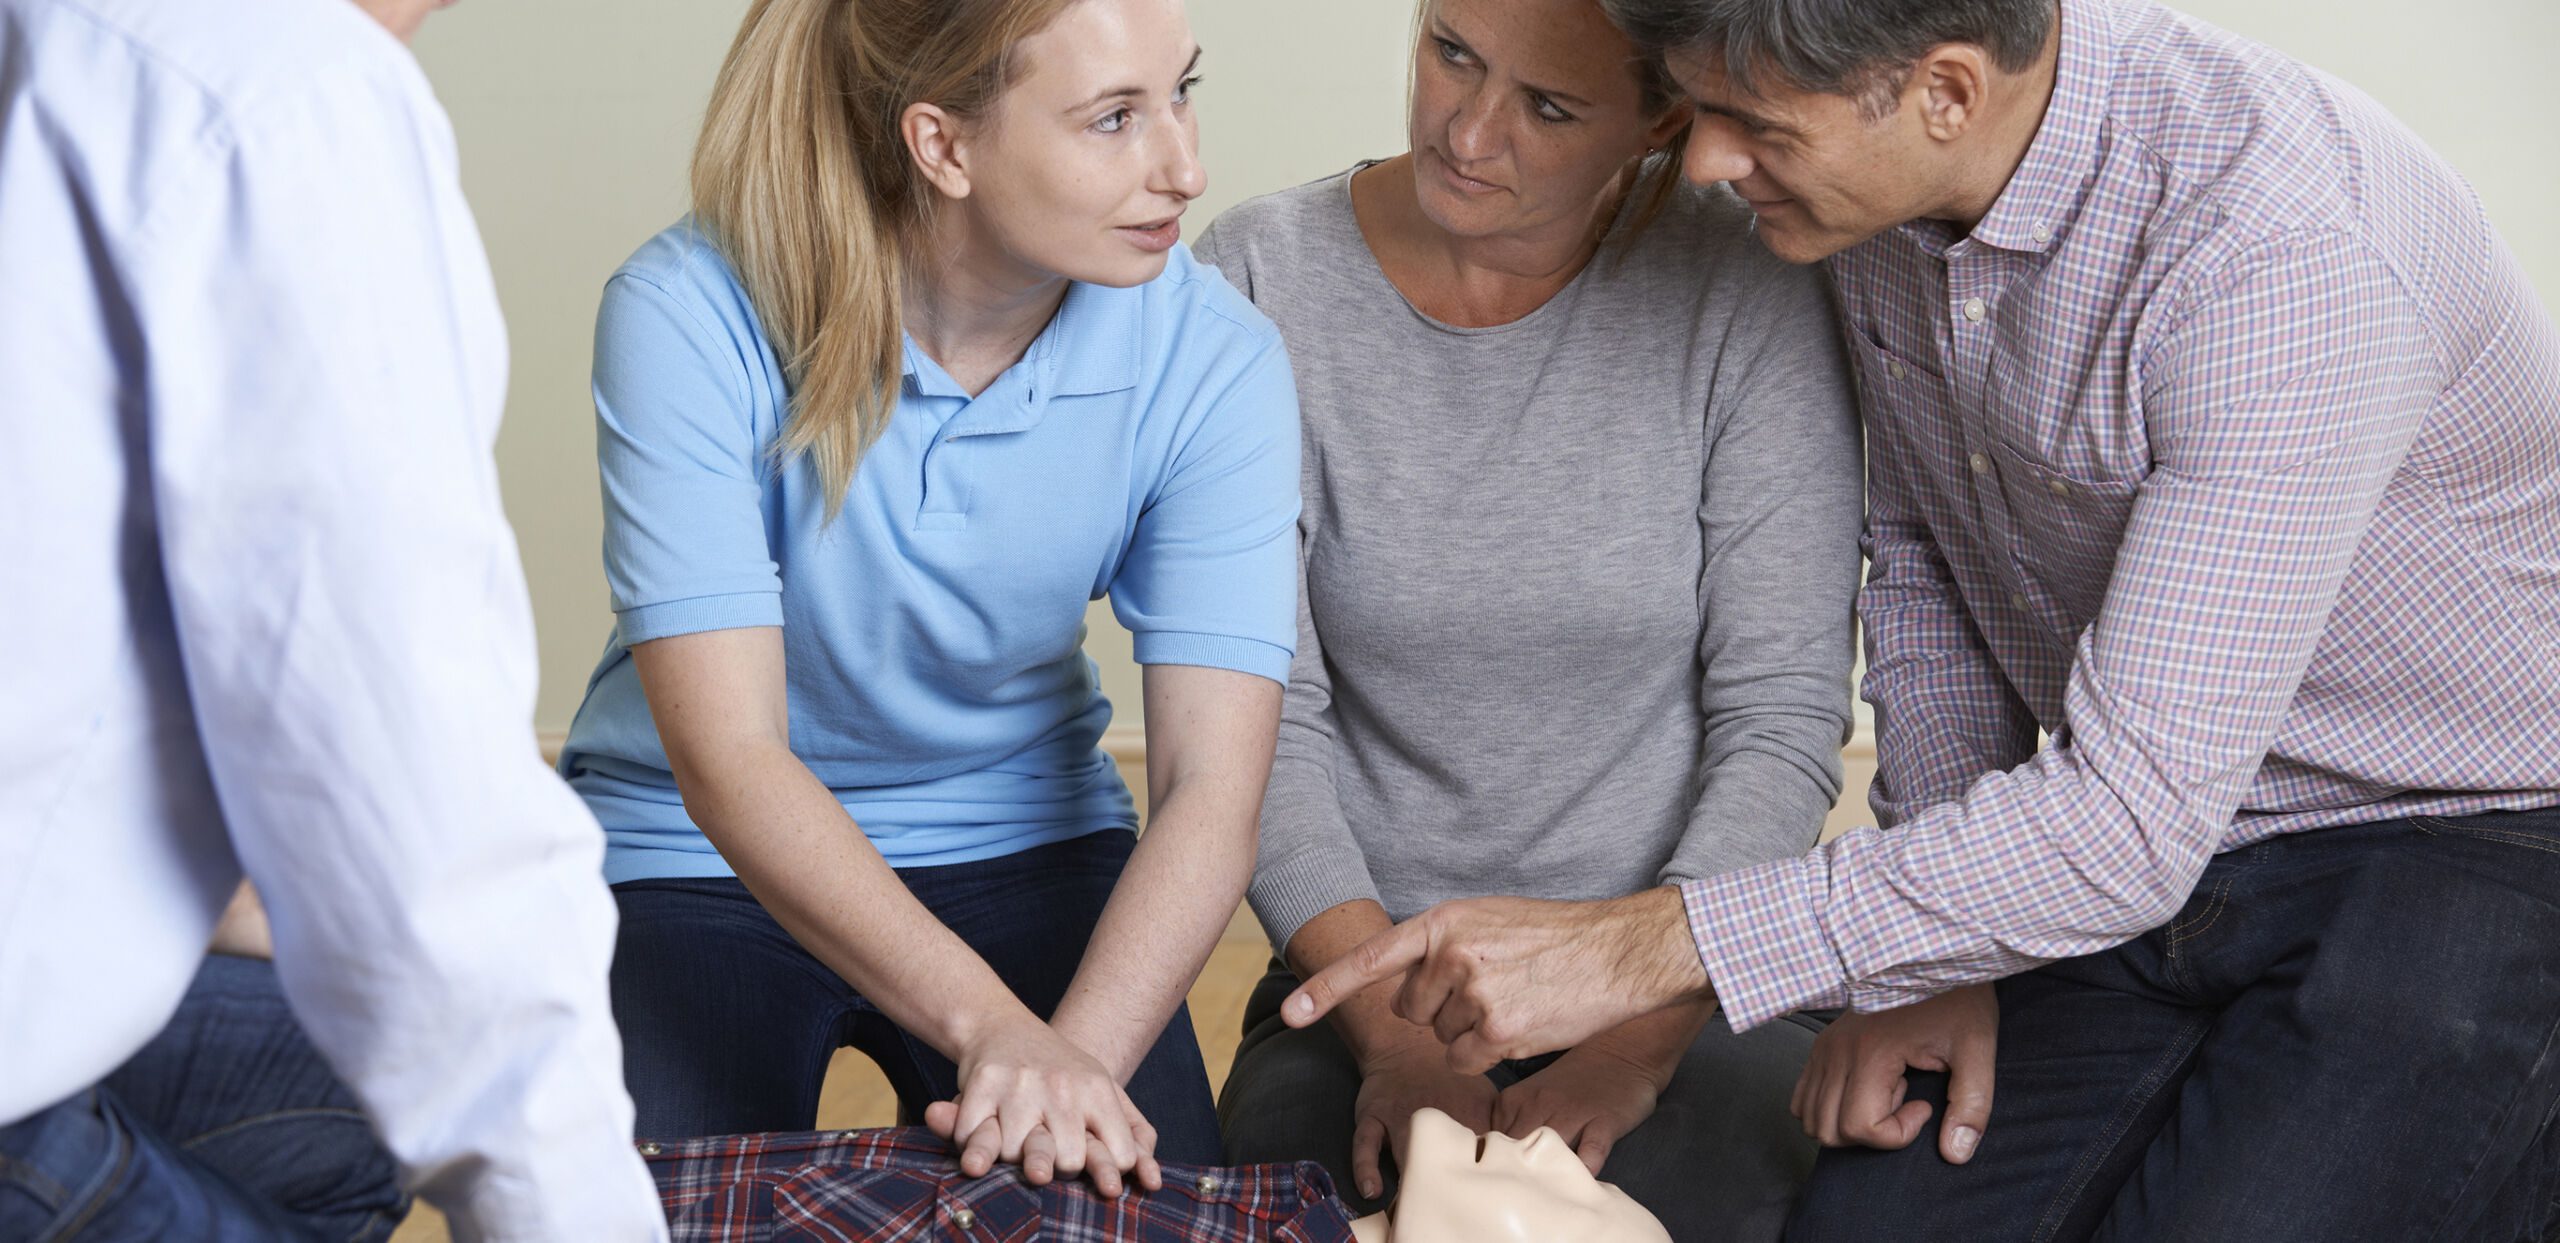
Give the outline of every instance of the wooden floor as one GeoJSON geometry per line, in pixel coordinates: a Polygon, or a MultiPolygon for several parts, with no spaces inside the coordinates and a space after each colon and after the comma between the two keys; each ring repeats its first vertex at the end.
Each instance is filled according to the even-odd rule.
{"type": "MultiPolygon", "coordinates": [[[[1266,939],[1249,912],[1239,909],[1187,999],[1213,1091],[1225,1083],[1241,1034],[1241,1018],[1247,997],[1264,972],[1270,953],[1266,939]]],[[[895,1122],[895,1101],[884,1077],[869,1060],[847,1049],[836,1054],[823,1087],[817,1125],[821,1130],[890,1125],[895,1122]]],[[[1847,758],[1848,787],[1825,829],[1825,838],[1866,820],[1866,795],[1873,764],[1854,752],[1847,758]]],[[[447,1243],[448,1235],[440,1216],[422,1204],[393,1237],[393,1243],[447,1243]]],[[[1123,764],[1133,790],[1147,789],[1143,768],[1123,764]]]]}

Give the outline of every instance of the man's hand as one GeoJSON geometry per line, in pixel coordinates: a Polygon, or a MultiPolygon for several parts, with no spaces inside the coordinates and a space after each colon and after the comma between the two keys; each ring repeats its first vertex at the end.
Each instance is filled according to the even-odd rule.
{"type": "Polygon", "coordinates": [[[1284,1021],[1304,1028],[1370,984],[1403,975],[1393,1008],[1398,1017],[1431,1028],[1448,1047],[1447,1063],[1453,1070],[1481,1074],[1502,1060],[1560,1049],[1682,1000],[1706,998],[1708,987],[1677,890],[1665,887],[1618,899],[1584,903],[1497,897],[1447,902],[1368,940],[1309,979],[1282,1006],[1284,1021]]]}
{"type": "Polygon", "coordinates": [[[1414,1113],[1423,1108],[1437,1108],[1477,1132],[1493,1128],[1497,1092],[1492,1082],[1480,1073],[1461,1073],[1449,1069],[1439,1045],[1424,1032],[1413,1040],[1362,1062],[1362,1082],[1356,1099],[1351,1158],[1354,1183],[1363,1199],[1376,1200],[1385,1191],[1380,1163],[1381,1147],[1390,1148],[1401,1166],[1414,1113]]]}
{"type": "Polygon", "coordinates": [[[1941,1128],[1939,1147],[1945,1161],[1963,1165],[1973,1157],[1992,1108],[1999,1010],[1992,984],[1962,988],[1920,1003],[1875,1014],[1846,1013],[1819,1035],[1790,1105],[1808,1135],[1827,1147],[1861,1146],[1898,1151],[1916,1138],[1932,1111],[1926,1101],[1907,1101],[1906,1067],[1950,1074],[1947,1116],[1941,1128]]]}

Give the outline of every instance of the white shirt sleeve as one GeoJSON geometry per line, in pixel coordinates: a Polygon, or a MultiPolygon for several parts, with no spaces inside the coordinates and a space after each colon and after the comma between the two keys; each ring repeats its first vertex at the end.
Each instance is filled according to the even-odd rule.
{"type": "Polygon", "coordinates": [[[420,1193],[447,1213],[458,1239],[659,1239],[666,1230],[638,1155],[606,985],[616,914],[601,877],[602,834],[576,797],[540,763],[528,723],[536,679],[530,610],[491,455],[505,388],[505,338],[481,245],[459,190],[450,129],[406,57],[317,65],[296,89],[242,102],[207,141],[229,144],[190,193],[170,195],[139,237],[133,313],[147,351],[148,477],[192,707],[233,846],[270,909],[283,986],[311,1037],[362,1100],[420,1193]]]}

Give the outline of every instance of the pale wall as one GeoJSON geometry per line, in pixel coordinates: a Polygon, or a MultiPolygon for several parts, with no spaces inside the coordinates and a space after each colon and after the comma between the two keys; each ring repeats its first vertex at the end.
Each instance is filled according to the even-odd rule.
{"type": "MultiPolygon", "coordinates": [[[[512,330],[514,377],[500,463],[540,626],[544,677],[536,723],[546,731],[565,728],[610,625],[598,561],[600,521],[586,383],[594,308],[603,280],[632,248],[683,210],[683,168],[704,97],[743,5],[742,0],[473,0],[430,21],[417,49],[456,123],[467,189],[480,219],[512,330]]],[[[2473,180],[2551,304],[2560,295],[2560,145],[2550,137],[2560,93],[2545,62],[2560,49],[2560,7],[2549,0],[2444,0],[2416,19],[2408,0],[2190,0],[2189,11],[2270,43],[2354,82],[2396,111],[2473,180]]],[[[1192,213],[1195,231],[1226,204],[1400,149],[1408,7],[1399,0],[1195,0],[1192,20],[1209,57],[1200,105],[1211,191],[1192,213]]],[[[1127,721],[1139,706],[1126,638],[1097,606],[1091,648],[1127,721]]]]}

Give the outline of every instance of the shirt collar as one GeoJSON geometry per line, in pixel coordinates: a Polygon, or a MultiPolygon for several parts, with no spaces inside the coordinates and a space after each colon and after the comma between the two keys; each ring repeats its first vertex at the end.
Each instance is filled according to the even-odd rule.
{"type": "Polygon", "coordinates": [[[2026,155],[1987,215],[1970,232],[1971,239],[2005,250],[2039,253],[2050,248],[2069,227],[2097,174],[2099,139],[2110,100],[2116,46],[2110,0],[2062,0],[2055,84],[2050,102],[2026,155]]]}
{"type": "MultiPolygon", "coordinates": [[[[1017,375],[1027,386],[1025,406],[1036,416],[1053,396],[1097,395],[1131,389],[1137,385],[1145,316],[1145,287],[1118,288],[1072,281],[1058,311],[1021,358],[998,382],[1017,375]]],[[[966,395],[909,335],[903,341],[902,372],[920,395],[967,399],[966,395]]]]}

